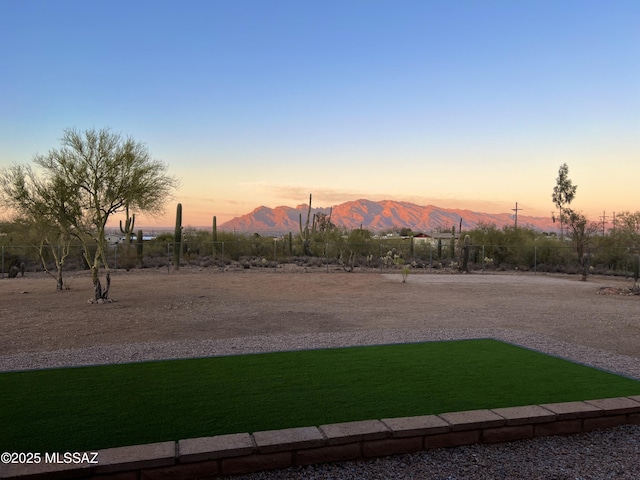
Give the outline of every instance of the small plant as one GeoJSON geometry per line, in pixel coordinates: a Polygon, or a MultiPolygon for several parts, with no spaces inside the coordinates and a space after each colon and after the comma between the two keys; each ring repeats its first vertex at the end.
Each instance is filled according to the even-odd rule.
{"type": "Polygon", "coordinates": [[[17,266],[13,265],[15,266],[11,266],[9,270],[9,278],[17,278],[18,274],[20,271],[20,270],[17,266]]]}
{"type": "Polygon", "coordinates": [[[406,281],[408,277],[411,272],[411,270],[410,266],[407,265],[402,267],[401,272],[403,283],[406,283],[406,281]]]}

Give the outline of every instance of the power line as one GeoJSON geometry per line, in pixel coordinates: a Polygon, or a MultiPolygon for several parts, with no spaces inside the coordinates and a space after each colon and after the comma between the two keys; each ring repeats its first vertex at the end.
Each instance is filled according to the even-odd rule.
{"type": "Polygon", "coordinates": [[[615,234],[616,224],[616,215],[614,210],[613,215],[613,230],[615,234]]]}
{"type": "Polygon", "coordinates": [[[513,228],[517,229],[517,225],[518,211],[523,210],[522,208],[518,208],[518,204],[516,201],[515,208],[511,210],[515,212],[515,227],[513,228]]]}
{"type": "Polygon", "coordinates": [[[605,214],[607,212],[603,211],[603,215],[601,216],[600,217],[602,225],[602,233],[604,237],[605,235],[605,226],[607,222],[605,221],[610,217],[605,214]]]}

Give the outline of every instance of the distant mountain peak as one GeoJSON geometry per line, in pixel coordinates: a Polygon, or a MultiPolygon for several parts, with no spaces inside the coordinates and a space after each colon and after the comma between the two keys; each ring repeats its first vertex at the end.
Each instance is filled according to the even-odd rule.
{"type": "MultiPolygon", "coordinates": [[[[331,222],[337,226],[350,229],[362,228],[377,231],[398,228],[409,228],[415,232],[427,233],[437,229],[449,229],[454,225],[457,229],[462,218],[463,229],[470,229],[481,223],[494,224],[499,228],[515,224],[513,214],[509,213],[492,214],[463,209],[448,209],[432,205],[422,206],[410,202],[390,200],[374,201],[366,199],[359,199],[333,206],[332,211],[331,222]]],[[[271,208],[264,206],[257,207],[252,212],[235,218],[221,225],[221,229],[270,234],[283,233],[300,230],[300,214],[305,223],[309,204],[300,204],[295,207],[281,206],[271,208]]],[[[517,224],[538,229],[542,231],[556,231],[558,226],[550,218],[519,215],[517,224]]],[[[311,209],[311,216],[319,213],[328,214],[331,209],[327,207],[315,207],[311,209]]]]}

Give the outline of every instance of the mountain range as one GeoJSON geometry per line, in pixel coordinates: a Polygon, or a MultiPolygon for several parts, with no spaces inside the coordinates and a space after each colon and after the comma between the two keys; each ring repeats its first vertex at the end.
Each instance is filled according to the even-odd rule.
{"type": "MultiPolygon", "coordinates": [[[[387,200],[375,201],[362,199],[343,203],[329,208],[320,207],[311,209],[311,216],[319,214],[331,215],[331,221],[334,225],[348,229],[364,228],[374,232],[409,227],[412,231],[428,233],[438,229],[449,230],[453,225],[458,229],[461,218],[463,229],[472,229],[479,223],[494,224],[499,228],[514,225],[514,215],[510,213],[491,214],[460,209],[448,209],[430,205],[422,206],[413,203],[387,200]]],[[[309,207],[307,203],[295,207],[281,206],[273,208],[261,206],[249,213],[235,218],[221,225],[220,229],[267,234],[297,232],[300,228],[300,214],[304,225],[309,207]]],[[[558,229],[551,218],[518,215],[518,225],[530,227],[543,231],[554,231],[558,229]]]]}

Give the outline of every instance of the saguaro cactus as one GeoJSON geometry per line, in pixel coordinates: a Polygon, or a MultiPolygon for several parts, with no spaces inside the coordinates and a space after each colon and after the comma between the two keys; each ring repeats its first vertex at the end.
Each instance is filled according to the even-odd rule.
{"type": "Polygon", "coordinates": [[[177,270],[179,269],[181,247],[182,241],[182,207],[181,203],[177,203],[176,218],[174,237],[174,242],[173,257],[174,269],[177,270]]]}
{"type": "Polygon", "coordinates": [[[120,220],[120,230],[125,236],[125,241],[127,244],[130,240],[130,237],[134,230],[135,220],[135,214],[129,217],[128,205],[126,208],[126,215],[127,217],[125,222],[125,226],[123,228],[122,220],[120,220]]]}
{"type": "Polygon", "coordinates": [[[465,235],[464,240],[464,244],[462,249],[463,253],[463,256],[462,271],[468,272],[468,264],[470,249],[470,237],[469,235],[465,235]]]}
{"type": "Polygon", "coordinates": [[[449,249],[449,255],[451,260],[453,261],[455,257],[455,226],[453,226],[451,230],[451,235],[449,249]]]}
{"type": "Polygon", "coordinates": [[[142,230],[138,230],[136,238],[136,247],[138,263],[139,267],[142,267],[143,263],[143,232],[142,230]]]}
{"type": "Polygon", "coordinates": [[[215,257],[217,249],[217,248],[216,244],[218,240],[217,231],[217,220],[216,216],[213,216],[212,233],[212,237],[213,247],[212,252],[215,257]]]}
{"type": "Polygon", "coordinates": [[[134,230],[135,220],[135,213],[130,218],[129,213],[129,207],[130,206],[126,205],[126,218],[124,228],[123,225],[122,220],[120,220],[120,229],[121,233],[125,235],[124,246],[125,262],[127,270],[130,268],[130,263],[129,258],[130,256],[131,236],[134,230]]]}
{"type": "Polygon", "coordinates": [[[311,212],[312,194],[310,194],[308,210],[305,226],[303,231],[302,222],[302,217],[299,213],[300,234],[303,244],[303,250],[304,255],[308,256],[312,255],[310,248],[311,244],[311,236],[313,235],[315,228],[315,214],[314,216],[312,226],[312,230],[311,235],[309,229],[309,222],[311,218],[311,212]]]}

